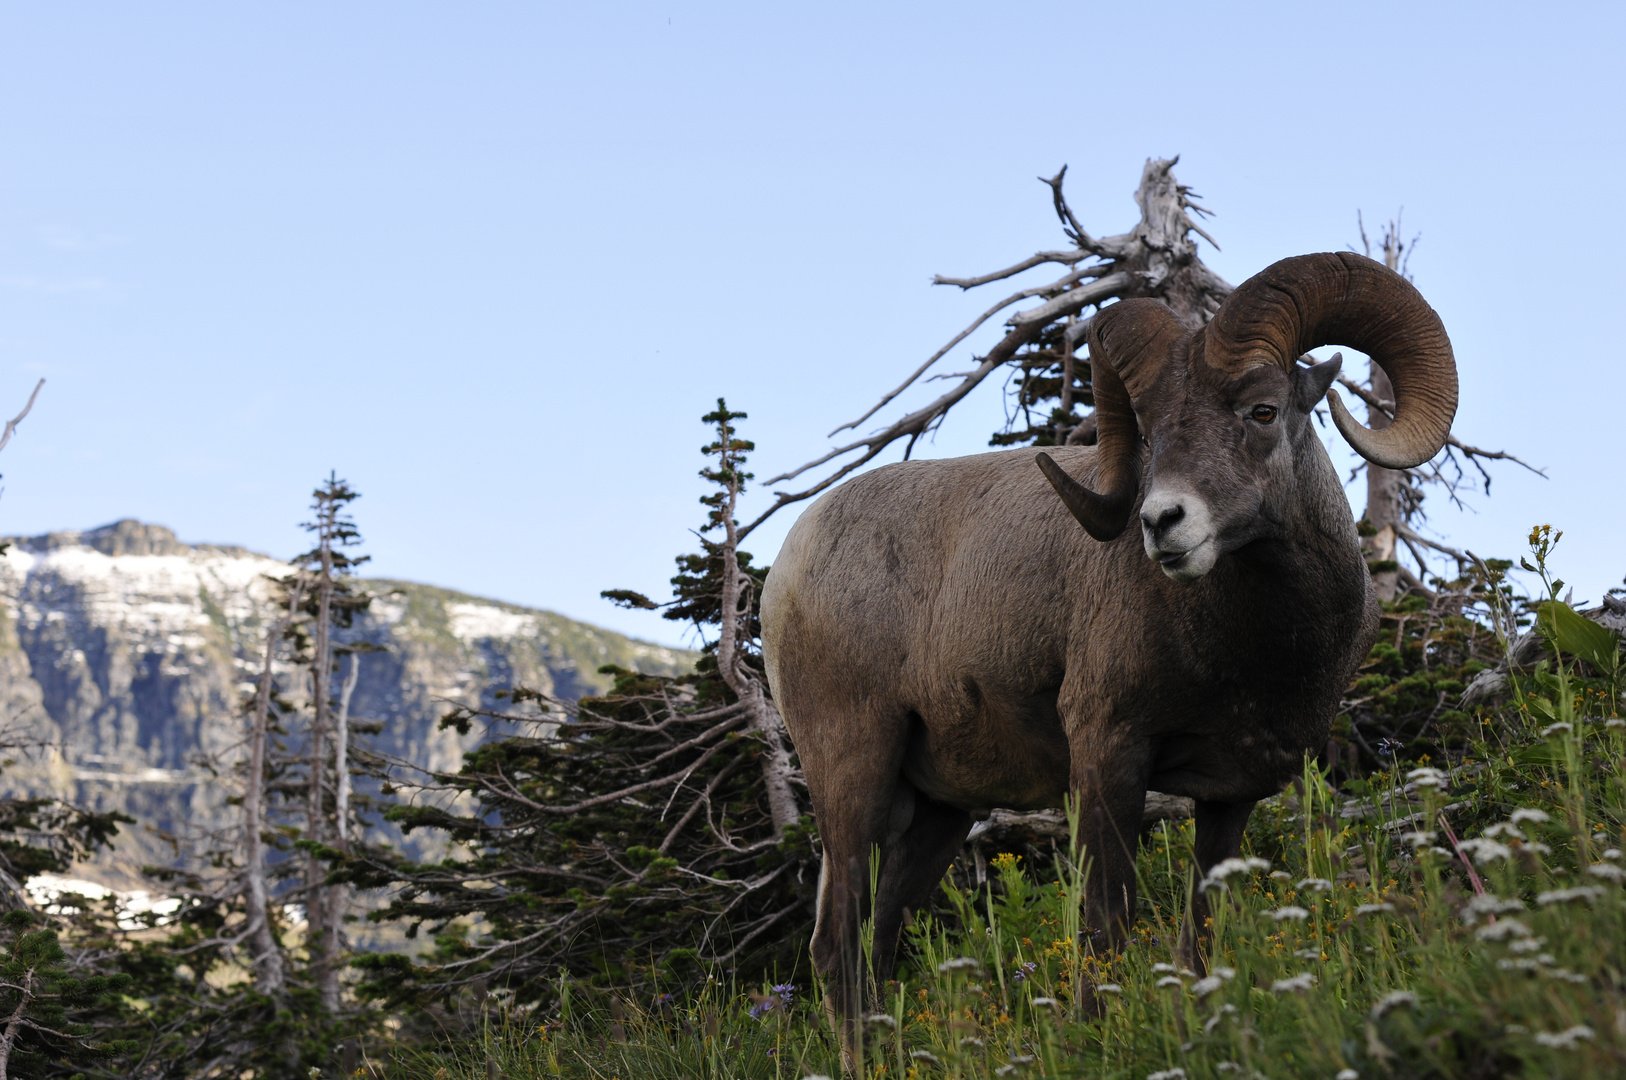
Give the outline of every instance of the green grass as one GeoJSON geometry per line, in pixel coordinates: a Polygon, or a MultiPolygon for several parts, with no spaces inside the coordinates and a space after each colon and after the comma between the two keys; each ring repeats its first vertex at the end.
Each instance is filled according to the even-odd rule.
{"type": "MultiPolygon", "coordinates": [[[[1208,978],[1181,968],[1175,949],[1191,888],[1192,823],[1164,823],[1149,835],[1138,856],[1142,914],[1131,943],[1110,957],[1079,950],[1082,869],[1064,859],[1037,877],[1014,856],[998,857],[986,886],[971,892],[947,883],[939,915],[920,917],[907,932],[900,981],[874,989],[876,1013],[866,1026],[865,1077],[1102,1077],[1106,1078],[1626,1076],[1626,858],[1626,724],[1619,719],[1619,667],[1583,679],[1565,662],[1539,671],[1500,713],[1487,716],[1472,748],[1445,767],[1401,766],[1335,792],[1309,763],[1297,783],[1256,810],[1243,851],[1249,863],[1207,884],[1213,913],[1208,978]]],[[[562,984],[559,1006],[548,1014],[505,1010],[494,996],[478,1037],[394,1063],[392,1072],[420,1078],[776,1078],[842,1075],[816,984],[802,971],[781,976],[800,987],[787,1003],[767,986],[742,986],[719,974],[658,1001],[614,1001],[562,984]]]]}

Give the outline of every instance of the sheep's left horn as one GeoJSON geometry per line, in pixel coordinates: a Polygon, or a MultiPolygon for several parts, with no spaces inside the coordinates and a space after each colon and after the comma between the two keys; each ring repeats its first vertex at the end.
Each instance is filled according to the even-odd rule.
{"type": "Polygon", "coordinates": [[[1069,475],[1046,453],[1037,454],[1038,465],[1072,514],[1095,540],[1106,542],[1115,539],[1128,527],[1139,485],[1141,437],[1132,399],[1148,390],[1187,331],[1167,306],[1149,298],[1126,299],[1101,310],[1091,319],[1087,336],[1097,425],[1096,492],[1069,475]]]}
{"type": "Polygon", "coordinates": [[[1279,261],[1244,283],[1227,298],[1206,331],[1205,355],[1210,365],[1235,372],[1257,363],[1273,363],[1291,371],[1300,355],[1322,344],[1344,344],[1364,351],[1389,375],[1395,390],[1395,416],[1392,425],[1376,431],[1363,426],[1350,415],[1335,392],[1327,394],[1335,424],[1354,449],[1371,462],[1390,469],[1412,468],[1432,458],[1445,444],[1457,406],[1458,382],[1452,347],[1441,320],[1409,281],[1381,264],[1352,252],[1305,255],[1279,261]]]}
{"type": "Polygon", "coordinates": [[[1107,542],[1119,536],[1127,526],[1136,489],[1098,494],[1068,474],[1048,454],[1041,452],[1035,456],[1038,465],[1067,508],[1091,537],[1098,541],[1107,542]]]}

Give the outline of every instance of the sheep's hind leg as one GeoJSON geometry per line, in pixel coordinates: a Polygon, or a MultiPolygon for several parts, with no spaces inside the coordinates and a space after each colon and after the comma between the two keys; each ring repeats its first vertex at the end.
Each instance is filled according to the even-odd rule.
{"type": "Polygon", "coordinates": [[[880,987],[895,976],[898,943],[906,910],[918,910],[930,901],[969,832],[972,819],[967,811],[932,800],[914,790],[906,781],[900,781],[898,797],[894,799],[895,829],[899,805],[905,797],[913,801],[907,826],[884,847],[874,912],[874,978],[880,987]]]}
{"type": "Polygon", "coordinates": [[[810,949],[814,970],[826,981],[825,1005],[849,1066],[858,1040],[868,978],[861,947],[861,921],[869,915],[870,853],[885,845],[898,814],[899,791],[898,760],[901,755],[901,739],[886,739],[887,724],[855,724],[846,730],[867,736],[860,745],[838,745],[804,737],[803,765],[809,780],[823,848],[817,917],[810,949]]]}

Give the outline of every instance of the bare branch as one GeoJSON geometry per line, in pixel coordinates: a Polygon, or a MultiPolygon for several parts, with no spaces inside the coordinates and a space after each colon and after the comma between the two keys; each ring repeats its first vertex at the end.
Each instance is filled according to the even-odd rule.
{"type": "MultiPolygon", "coordinates": [[[[903,383],[887,394],[873,407],[854,421],[841,425],[826,436],[831,437],[844,430],[855,428],[868,419],[910,386],[936,362],[1001,310],[1021,300],[1061,291],[1082,278],[1105,272],[1106,268],[1093,267],[1071,273],[1054,282],[1015,293],[991,307],[964,329],[952,338],[913,372],[903,383]]],[[[779,476],[767,482],[774,483],[791,476],[779,476]]]]}
{"type": "Polygon", "coordinates": [[[14,418],[6,424],[3,431],[0,435],[0,449],[4,448],[11,438],[17,426],[30,412],[41,389],[45,383],[45,379],[41,378],[35,387],[22,411],[14,418]]]}
{"type": "Polygon", "coordinates": [[[1012,277],[1034,267],[1050,263],[1073,264],[1093,256],[1091,252],[1080,250],[1068,252],[1058,251],[1040,252],[1019,263],[1005,269],[976,277],[962,278],[953,278],[935,274],[931,284],[956,286],[964,290],[1012,277]]]}
{"type": "Polygon", "coordinates": [[[1014,326],[1041,325],[1076,314],[1085,307],[1103,300],[1121,295],[1133,286],[1134,280],[1129,273],[1118,272],[1107,275],[1088,285],[1072,290],[1037,307],[1016,313],[1009,322],[1014,326]]]}
{"type": "Polygon", "coordinates": [[[873,459],[895,440],[905,435],[918,435],[979,384],[987,375],[1010,359],[1019,348],[1037,335],[1041,326],[1029,325],[1013,330],[992,349],[980,365],[957,386],[931,403],[900,419],[876,434],[835,449],[817,459],[769,481],[773,483],[789,479],[842,455],[860,449],[866,449],[862,456],[846,464],[812,487],[799,493],[775,493],[776,503],[748,525],[738,530],[741,540],[782,506],[807,499],[821,492],[873,459]]]}
{"type": "MultiPolygon", "coordinates": [[[[1545,472],[1504,451],[1488,451],[1463,443],[1453,435],[1448,434],[1446,444],[1472,459],[1505,460],[1515,463],[1535,474],[1546,478],[1545,472]]],[[[1355,395],[1371,408],[1378,410],[1392,419],[1394,415],[1394,403],[1380,398],[1347,376],[1339,374],[1338,383],[1355,395]]],[[[1308,357],[1300,357],[1300,363],[1314,362],[1308,357]]]]}
{"type": "MultiPolygon", "coordinates": [[[[1421,535],[1402,522],[1396,522],[1394,527],[1398,535],[1410,544],[1421,545],[1450,556],[1460,563],[1466,564],[1473,561],[1471,556],[1466,553],[1429,539],[1421,535]]],[[[1419,559],[1420,565],[1423,560],[1419,559]]]]}

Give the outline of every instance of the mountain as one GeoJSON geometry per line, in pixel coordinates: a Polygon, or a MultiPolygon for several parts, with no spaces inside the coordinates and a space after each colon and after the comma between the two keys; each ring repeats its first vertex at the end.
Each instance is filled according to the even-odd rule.
{"type": "MultiPolygon", "coordinates": [[[[235,785],[221,782],[202,762],[235,762],[246,732],[243,702],[258,676],[271,610],[271,577],[288,573],[287,563],[239,547],[183,543],[167,528],[128,520],[91,530],[12,539],[0,562],[0,722],[17,762],[0,774],[0,784],[14,793],[51,793],[100,809],[123,809],[140,823],[125,830],[117,854],[96,867],[108,884],[132,884],[136,866],[172,860],[161,832],[226,826],[236,813],[226,802],[235,785]]],[[[383,723],[376,749],[436,769],[455,769],[480,736],[436,729],[450,703],[493,703],[495,691],[523,685],[569,699],[609,687],[598,667],[614,664],[660,675],[690,669],[696,654],[635,640],[548,612],[408,582],[372,579],[365,584],[377,599],[346,636],[381,648],[364,656],[351,714],[383,723]]]]}

